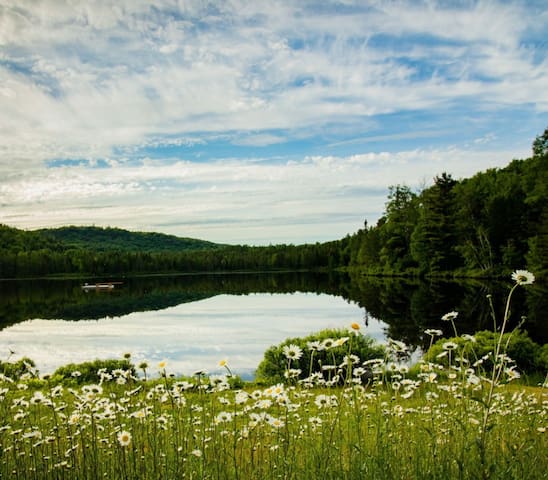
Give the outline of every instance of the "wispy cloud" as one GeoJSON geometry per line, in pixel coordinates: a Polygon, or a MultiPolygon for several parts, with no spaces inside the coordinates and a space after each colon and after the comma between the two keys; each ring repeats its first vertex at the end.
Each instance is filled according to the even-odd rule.
{"type": "Polygon", "coordinates": [[[0,221],[30,227],[63,222],[113,224],[139,229],[181,223],[174,233],[212,236],[214,240],[267,241],[267,226],[258,219],[279,219],[280,228],[271,234],[283,239],[283,218],[287,219],[286,240],[326,238],[328,232],[346,234],[362,222],[336,219],[379,215],[383,203],[379,187],[423,176],[430,178],[444,168],[463,175],[525,154],[533,136],[543,131],[548,107],[546,37],[548,16],[542,2],[389,2],[245,1],[213,2],[129,1],[76,2],[4,0],[0,6],[0,221]],[[317,219],[318,230],[291,228],[291,218],[298,217],[304,225],[306,216],[317,219]],[[187,227],[208,218],[215,222],[207,229],[187,231],[187,227]],[[218,219],[239,219],[239,226],[222,231],[218,219]],[[332,196],[341,191],[354,192],[376,187],[371,195],[332,196]],[[492,139],[489,143],[473,142],[478,138],[492,139]]]}

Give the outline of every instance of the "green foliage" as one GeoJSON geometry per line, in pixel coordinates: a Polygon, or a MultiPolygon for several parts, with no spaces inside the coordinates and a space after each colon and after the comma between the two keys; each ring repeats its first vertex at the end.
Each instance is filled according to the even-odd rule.
{"type": "Polygon", "coordinates": [[[397,185],[389,188],[388,201],[386,205],[386,221],[380,230],[380,239],[382,245],[379,252],[379,260],[385,271],[399,271],[414,267],[416,263],[412,257],[411,252],[411,237],[419,217],[419,207],[416,194],[414,193],[406,186],[397,185]]]}
{"type": "Polygon", "coordinates": [[[173,380],[169,376],[135,385],[119,384],[113,379],[102,384],[68,388],[18,379],[14,382],[0,382],[0,478],[53,480],[66,479],[244,479],[248,480],[307,479],[400,479],[413,480],[464,479],[545,480],[548,467],[545,432],[548,406],[543,400],[544,389],[519,386],[506,386],[498,392],[491,408],[485,402],[486,395],[473,384],[467,387],[466,378],[455,382],[428,381],[387,378],[379,372],[373,382],[338,388],[296,386],[289,388],[280,385],[231,391],[220,385],[216,388],[193,379],[173,380]]]}
{"type": "Polygon", "coordinates": [[[548,128],[546,128],[543,134],[538,136],[534,141],[532,147],[533,152],[534,156],[545,157],[548,155],[548,128]]]}
{"type": "Polygon", "coordinates": [[[457,235],[455,221],[455,195],[453,190],[457,182],[449,175],[444,173],[440,176],[435,178],[433,186],[421,194],[421,207],[419,219],[411,236],[411,252],[421,271],[427,274],[433,274],[453,270],[460,265],[455,251],[457,235]]]}
{"type": "Polygon", "coordinates": [[[374,227],[366,228],[345,240],[345,253],[350,265],[364,267],[371,273],[395,274],[399,273],[443,276],[450,274],[482,276],[500,276],[524,265],[540,279],[548,277],[548,163],[546,146],[548,135],[548,129],[533,143],[533,157],[525,160],[514,160],[507,167],[480,172],[470,178],[457,181],[447,174],[435,177],[434,184],[415,196],[404,186],[391,187],[385,213],[374,227]]]}
{"type": "Polygon", "coordinates": [[[37,231],[46,238],[61,242],[71,248],[80,248],[99,252],[113,250],[120,252],[178,252],[192,250],[201,250],[222,248],[223,245],[201,240],[189,238],[183,238],[171,235],[152,232],[132,232],[117,228],[105,228],[90,226],[68,226],[55,229],[45,229],[37,231]]]}
{"type": "Polygon", "coordinates": [[[35,371],[35,365],[34,361],[29,358],[26,357],[14,362],[5,361],[5,362],[0,361],[0,373],[8,377],[13,379],[18,378],[25,374],[29,374],[34,375],[35,371]]]}
{"type": "MultiPolygon", "coordinates": [[[[424,355],[425,362],[432,362],[441,363],[446,365],[449,359],[448,355],[442,356],[446,342],[454,342],[457,346],[452,356],[453,365],[455,363],[456,355],[464,357],[471,363],[479,361],[487,372],[493,367],[493,353],[499,337],[499,333],[487,330],[478,332],[473,336],[474,342],[467,336],[462,336],[438,340],[424,355]]],[[[525,331],[516,330],[503,334],[501,345],[509,345],[505,352],[515,363],[520,372],[530,374],[538,372],[545,373],[548,369],[548,343],[542,347],[533,341],[525,331]]]]}
{"type": "Polygon", "coordinates": [[[99,372],[100,370],[112,376],[114,371],[122,371],[129,372],[129,376],[135,376],[136,372],[135,367],[128,359],[110,359],[102,360],[98,359],[93,361],[76,364],[67,364],[57,369],[53,374],[51,378],[53,383],[75,384],[80,385],[92,383],[99,383],[101,379],[99,372]]]}
{"type": "Polygon", "coordinates": [[[537,364],[543,368],[544,368],[544,372],[548,372],[548,343],[540,347],[537,354],[537,364]]]}
{"type": "Polygon", "coordinates": [[[270,347],[265,353],[262,361],[259,365],[256,372],[256,379],[258,383],[275,383],[287,381],[285,374],[288,367],[302,370],[298,378],[302,379],[308,377],[311,372],[322,372],[322,367],[334,365],[338,367],[342,364],[345,356],[351,354],[358,356],[361,362],[375,358],[384,358],[385,352],[384,347],[376,343],[372,337],[365,335],[357,335],[344,329],[326,329],[305,337],[289,338],[278,345],[270,347]],[[283,352],[283,347],[296,344],[304,353],[299,360],[292,360],[290,364],[283,352]],[[308,346],[312,342],[322,343],[330,340],[336,342],[336,340],[347,338],[346,342],[339,346],[318,350],[313,350],[308,346]]]}
{"type": "Polygon", "coordinates": [[[92,227],[69,227],[53,231],[28,232],[0,225],[0,278],[43,276],[55,274],[74,274],[99,277],[124,276],[133,274],[156,273],[247,271],[314,269],[332,269],[341,265],[344,260],[340,241],[300,245],[277,245],[264,247],[228,246],[158,234],[132,233],[117,229],[99,229],[92,227]],[[58,241],[52,232],[63,238],[65,233],[70,232],[65,241],[58,241]]]}

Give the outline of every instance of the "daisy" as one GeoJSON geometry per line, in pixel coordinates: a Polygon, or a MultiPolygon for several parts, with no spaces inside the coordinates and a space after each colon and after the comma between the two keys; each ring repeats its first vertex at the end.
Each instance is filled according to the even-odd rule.
{"type": "Polygon", "coordinates": [[[232,421],[232,414],[229,412],[221,412],[216,416],[215,421],[216,424],[232,421]]]}
{"type": "Polygon", "coordinates": [[[256,407],[262,410],[266,410],[267,409],[272,405],[272,401],[268,399],[263,399],[258,401],[257,400],[256,407]]]}
{"type": "Polygon", "coordinates": [[[292,344],[284,346],[282,351],[286,358],[292,360],[297,360],[301,358],[303,353],[301,348],[299,346],[292,344]]]}
{"type": "Polygon", "coordinates": [[[345,344],[348,341],[349,337],[339,337],[335,342],[335,346],[341,346],[345,344]]]}
{"type": "Polygon", "coordinates": [[[72,414],[71,414],[68,420],[69,425],[74,425],[79,423],[81,418],[79,414],[75,413],[74,413],[72,414]]]}
{"type": "Polygon", "coordinates": [[[313,341],[307,342],[307,346],[310,350],[317,351],[323,350],[324,348],[321,342],[317,340],[313,341]]]}
{"type": "Polygon", "coordinates": [[[299,377],[302,372],[302,370],[300,369],[289,369],[284,372],[284,377],[288,379],[297,378],[299,377]]]}
{"type": "Polygon", "coordinates": [[[261,398],[263,394],[263,392],[259,390],[254,390],[251,394],[252,399],[257,400],[261,398]]]}
{"type": "Polygon", "coordinates": [[[276,428],[280,428],[284,426],[285,425],[283,421],[277,418],[273,417],[268,417],[267,423],[276,428]]]}
{"type": "Polygon", "coordinates": [[[236,404],[241,404],[245,403],[248,399],[249,398],[249,394],[247,392],[243,391],[239,391],[235,396],[235,400],[236,404]]]}
{"type": "Polygon", "coordinates": [[[526,270],[517,270],[512,273],[511,278],[519,285],[526,285],[531,284],[533,283],[535,279],[534,275],[530,272],[526,270]]]}
{"type": "Polygon", "coordinates": [[[117,437],[118,441],[122,447],[125,447],[130,445],[132,437],[131,435],[132,434],[127,431],[122,431],[118,433],[117,437]]]}
{"type": "Polygon", "coordinates": [[[454,350],[459,346],[455,343],[450,341],[447,342],[443,343],[442,348],[447,351],[454,350]]]}
{"type": "Polygon", "coordinates": [[[440,330],[438,329],[426,329],[424,333],[428,335],[433,337],[436,336],[440,336],[444,333],[440,330]]]}
{"type": "Polygon", "coordinates": [[[444,321],[451,321],[456,319],[458,315],[458,312],[454,311],[451,311],[442,316],[441,319],[444,321]]]}
{"type": "Polygon", "coordinates": [[[463,334],[462,337],[462,339],[467,341],[469,342],[476,343],[476,339],[473,335],[467,334],[463,334]]]}
{"type": "Polygon", "coordinates": [[[404,342],[392,339],[388,339],[388,342],[390,347],[394,352],[398,353],[402,353],[407,351],[408,349],[407,345],[404,342]]]}
{"type": "Polygon", "coordinates": [[[309,423],[314,427],[320,426],[322,423],[322,419],[314,416],[309,418],[309,423]]]}
{"type": "Polygon", "coordinates": [[[512,368],[506,368],[505,371],[506,375],[507,373],[508,379],[509,381],[517,379],[521,376],[519,372],[515,370],[515,367],[510,367],[512,368]]]}
{"type": "Polygon", "coordinates": [[[317,395],[315,400],[314,403],[320,408],[322,408],[327,407],[331,405],[331,399],[329,396],[322,394],[318,394],[320,395],[317,395]]]}
{"type": "Polygon", "coordinates": [[[35,405],[43,403],[45,403],[46,399],[46,398],[42,392],[40,391],[36,391],[30,401],[31,404],[35,405]]]}
{"type": "Polygon", "coordinates": [[[280,383],[272,387],[271,386],[271,391],[270,395],[273,397],[276,397],[284,393],[284,385],[280,383]]]}

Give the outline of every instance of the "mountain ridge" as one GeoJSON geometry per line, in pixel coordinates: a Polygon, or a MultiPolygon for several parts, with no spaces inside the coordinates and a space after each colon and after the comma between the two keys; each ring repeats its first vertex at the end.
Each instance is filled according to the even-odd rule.
{"type": "Polygon", "coordinates": [[[115,250],[127,252],[177,252],[195,250],[205,250],[223,248],[227,246],[204,240],[186,237],[182,237],[158,232],[150,232],[132,231],[115,227],[79,226],[62,226],[64,227],[36,230],[42,234],[75,248],[82,248],[97,251],[106,251],[115,250]]]}
{"type": "Polygon", "coordinates": [[[13,251],[23,251],[54,247],[58,251],[74,249],[80,249],[101,252],[115,251],[130,252],[159,253],[192,251],[215,250],[229,246],[204,240],[186,237],[182,237],[156,232],[148,232],[132,231],[114,227],[80,226],[64,226],[56,228],[46,228],[34,230],[25,230],[1,224],[0,229],[0,248],[6,248],[13,251]]]}

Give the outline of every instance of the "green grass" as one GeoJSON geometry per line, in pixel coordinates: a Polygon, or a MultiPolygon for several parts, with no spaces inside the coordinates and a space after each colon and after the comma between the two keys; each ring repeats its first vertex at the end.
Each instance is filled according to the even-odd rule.
{"type": "Polygon", "coordinates": [[[548,478],[547,435],[548,391],[543,387],[529,388],[502,383],[495,388],[485,433],[482,427],[486,411],[485,398],[490,386],[486,380],[477,382],[475,373],[424,363],[422,376],[412,379],[405,378],[405,371],[380,361],[372,368],[373,376],[365,383],[357,381],[347,364],[341,374],[349,375],[345,387],[326,388],[316,374],[314,386],[310,381],[264,388],[229,389],[227,378],[196,377],[191,381],[178,381],[166,375],[146,382],[133,376],[129,370],[118,370],[112,378],[101,382],[72,388],[29,379],[2,380],[0,393],[0,478],[29,479],[127,479],[162,478],[261,479],[288,478],[356,479],[361,478],[428,479],[469,478],[532,479],[548,478]],[[438,373],[451,376],[452,380],[437,383],[438,373]]]}

